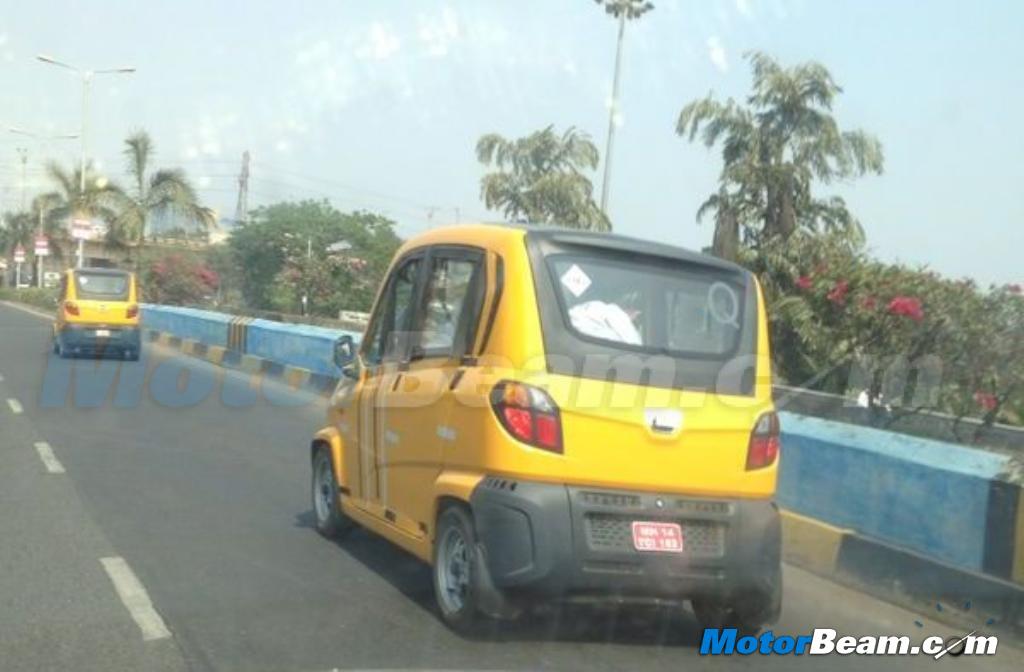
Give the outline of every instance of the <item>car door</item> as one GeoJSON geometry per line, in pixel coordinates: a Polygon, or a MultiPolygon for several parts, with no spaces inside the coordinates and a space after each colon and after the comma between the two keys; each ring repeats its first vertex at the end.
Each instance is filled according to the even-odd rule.
{"type": "Polygon", "coordinates": [[[444,444],[451,439],[447,423],[446,395],[474,342],[485,289],[484,253],[478,249],[456,246],[432,247],[427,257],[423,291],[415,315],[407,358],[400,366],[392,382],[384,392],[387,421],[383,436],[386,470],[387,505],[392,522],[411,534],[422,536],[429,532],[433,510],[433,485],[442,468],[444,444]]]}
{"type": "Polygon", "coordinates": [[[362,379],[357,395],[354,433],[356,438],[357,469],[351,473],[358,473],[358,494],[353,493],[355,499],[370,507],[375,514],[387,502],[387,492],[382,473],[385,467],[386,451],[385,435],[388,422],[388,410],[384,401],[384,393],[392,383],[399,364],[405,361],[408,348],[408,335],[421,285],[424,253],[420,251],[406,256],[394,266],[372,316],[367,334],[361,346],[360,357],[363,366],[362,379]]]}

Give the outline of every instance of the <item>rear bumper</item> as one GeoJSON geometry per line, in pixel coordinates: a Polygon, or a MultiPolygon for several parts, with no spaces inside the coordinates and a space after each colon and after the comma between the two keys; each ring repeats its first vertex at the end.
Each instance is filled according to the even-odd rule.
{"type": "Polygon", "coordinates": [[[778,508],[771,500],[703,499],[680,495],[622,491],[486,478],[474,489],[471,502],[478,534],[493,584],[508,595],[566,598],[577,596],[683,599],[773,592],[780,562],[781,536],[778,508]],[[633,549],[632,521],[677,522],[683,529],[684,553],[649,553],[633,549]]]}
{"type": "Polygon", "coordinates": [[[124,327],[101,325],[75,325],[67,324],[58,333],[61,345],[66,351],[77,354],[101,354],[112,351],[121,352],[130,350],[138,352],[141,345],[141,332],[139,327],[124,327]],[[110,335],[97,335],[98,332],[106,331],[110,335]]]}

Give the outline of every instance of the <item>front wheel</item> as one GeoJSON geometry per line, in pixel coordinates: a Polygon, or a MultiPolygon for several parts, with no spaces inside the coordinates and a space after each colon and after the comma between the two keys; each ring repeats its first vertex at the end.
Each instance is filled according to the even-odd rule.
{"type": "Polygon", "coordinates": [[[350,531],[354,526],[354,522],[341,511],[337,481],[334,473],[331,452],[325,447],[320,447],[316,452],[313,462],[312,485],[312,500],[317,530],[322,536],[333,539],[338,539],[350,531]]]}

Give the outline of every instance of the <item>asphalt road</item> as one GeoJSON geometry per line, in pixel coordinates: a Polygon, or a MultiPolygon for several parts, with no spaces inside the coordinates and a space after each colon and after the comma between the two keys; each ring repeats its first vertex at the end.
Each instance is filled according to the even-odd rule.
{"type": "MultiPolygon", "coordinates": [[[[49,321],[0,303],[0,670],[326,670],[335,668],[661,670],[698,669],[924,669],[939,664],[966,669],[1020,669],[1021,653],[1002,641],[996,657],[962,658],[826,656],[733,656],[725,659],[699,656],[700,629],[687,610],[566,609],[504,625],[483,636],[465,640],[446,629],[435,616],[429,571],[416,560],[360,530],[339,544],[321,539],[311,527],[307,440],[323,419],[322,400],[150,346],[139,363],[58,359],[49,354],[49,321]]],[[[833,627],[843,634],[905,634],[914,638],[963,633],[787,566],[783,615],[775,634],[806,634],[816,627],[833,627]]]]}

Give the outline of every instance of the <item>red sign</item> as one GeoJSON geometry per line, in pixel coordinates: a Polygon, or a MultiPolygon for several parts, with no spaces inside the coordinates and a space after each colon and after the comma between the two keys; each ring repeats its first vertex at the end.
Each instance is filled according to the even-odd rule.
{"type": "Polygon", "coordinates": [[[636,521],[632,523],[633,542],[636,550],[646,552],[660,552],[683,553],[683,537],[681,527],[678,523],[648,522],[636,521]]]}
{"type": "Polygon", "coordinates": [[[23,246],[19,245],[15,248],[14,255],[14,261],[19,264],[25,262],[25,250],[23,246]]]}
{"type": "Polygon", "coordinates": [[[37,236],[35,239],[35,249],[34,251],[36,256],[49,256],[49,247],[48,238],[45,236],[37,236]]]}

